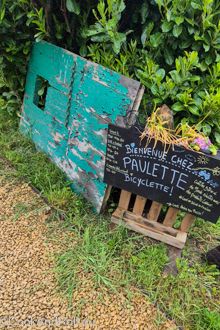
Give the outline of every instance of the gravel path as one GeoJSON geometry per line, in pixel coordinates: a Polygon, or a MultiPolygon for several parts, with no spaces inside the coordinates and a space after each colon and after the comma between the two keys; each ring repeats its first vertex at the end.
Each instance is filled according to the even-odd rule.
{"type": "MultiPolygon", "coordinates": [[[[56,291],[56,283],[52,270],[53,264],[52,253],[58,248],[54,242],[47,242],[46,236],[48,228],[45,222],[48,216],[48,207],[40,198],[27,184],[15,182],[2,174],[0,178],[0,329],[11,329],[15,330],[26,329],[99,329],[113,330],[134,329],[147,329],[151,330],[176,329],[170,320],[156,326],[157,310],[142,296],[137,294],[128,308],[123,295],[117,297],[107,291],[99,295],[99,291],[92,289],[88,280],[79,291],[75,291],[73,295],[73,309],[71,313],[68,309],[67,303],[56,291]],[[76,311],[81,313],[76,318],[76,311]]],[[[57,235],[63,235],[58,231],[57,235]]]]}

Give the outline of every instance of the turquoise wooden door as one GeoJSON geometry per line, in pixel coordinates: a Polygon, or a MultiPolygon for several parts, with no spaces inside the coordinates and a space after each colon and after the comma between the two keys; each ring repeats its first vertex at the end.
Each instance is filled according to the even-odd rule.
{"type": "Polygon", "coordinates": [[[140,83],[105,68],[58,47],[45,42],[41,42],[34,45],[28,71],[21,123],[21,129],[25,134],[29,134],[37,146],[42,150],[65,172],[72,183],[73,190],[84,195],[94,206],[97,211],[101,210],[107,186],[103,182],[107,131],[108,123],[113,123],[122,126],[126,126],[129,113],[131,112],[140,88],[140,83]]]}

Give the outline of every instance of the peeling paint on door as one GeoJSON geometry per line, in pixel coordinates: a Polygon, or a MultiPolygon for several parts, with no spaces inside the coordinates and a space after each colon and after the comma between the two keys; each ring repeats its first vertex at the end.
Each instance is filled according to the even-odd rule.
{"type": "Polygon", "coordinates": [[[46,42],[34,43],[28,70],[20,129],[23,133],[30,136],[38,148],[45,152],[66,174],[71,181],[73,190],[81,194],[92,203],[97,212],[101,210],[107,186],[103,182],[108,123],[112,123],[124,127],[128,125],[128,119],[132,111],[140,89],[140,82],[130,79],[70,52],[46,42]],[[45,87],[45,102],[41,102],[38,95],[40,78],[45,87]]]}

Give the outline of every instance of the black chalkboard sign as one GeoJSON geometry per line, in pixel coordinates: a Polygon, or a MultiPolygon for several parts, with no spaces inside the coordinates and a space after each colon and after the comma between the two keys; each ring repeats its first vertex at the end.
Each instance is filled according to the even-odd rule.
{"type": "Polygon", "coordinates": [[[148,198],[155,201],[174,207],[193,214],[199,217],[213,222],[217,221],[220,215],[220,155],[215,157],[193,151],[177,146],[173,148],[165,149],[163,144],[157,141],[156,148],[153,140],[146,146],[146,140],[140,141],[140,132],[143,131],[143,127],[134,126],[128,129],[109,124],[104,182],[114,186],[148,198]]]}

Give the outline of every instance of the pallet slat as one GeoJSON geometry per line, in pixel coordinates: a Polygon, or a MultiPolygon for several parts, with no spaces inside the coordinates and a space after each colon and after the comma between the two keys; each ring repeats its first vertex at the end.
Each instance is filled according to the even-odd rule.
{"type": "Polygon", "coordinates": [[[144,210],[144,209],[147,199],[141,196],[137,195],[136,198],[133,210],[133,213],[137,215],[142,215],[144,210]]]}
{"type": "Polygon", "coordinates": [[[193,222],[194,222],[195,216],[191,214],[187,213],[183,219],[181,225],[180,230],[183,232],[188,232],[189,229],[193,222]]]}
{"type": "MultiPolygon", "coordinates": [[[[142,224],[132,220],[125,218],[124,217],[123,225],[127,228],[139,233],[140,233],[151,238],[161,241],[169,245],[171,245],[181,249],[184,247],[187,235],[186,233],[182,233],[181,239],[178,238],[179,232],[176,237],[163,233],[158,230],[152,229],[152,227],[148,227],[146,224],[142,224]]],[[[119,218],[112,217],[112,222],[118,224],[120,224],[122,220],[118,219],[119,218]]]]}
{"type": "Polygon", "coordinates": [[[178,209],[171,207],[170,206],[166,214],[165,218],[163,222],[164,225],[168,227],[172,227],[176,219],[177,215],[179,211],[178,209]]]}
{"type": "Polygon", "coordinates": [[[147,219],[154,221],[157,221],[159,217],[161,211],[162,205],[162,204],[155,201],[153,201],[149,212],[147,216],[147,219]]]}
{"type": "Polygon", "coordinates": [[[129,205],[131,194],[132,193],[124,190],[122,190],[120,195],[119,204],[118,206],[123,209],[126,210],[127,210],[129,205]]]}
{"type": "Polygon", "coordinates": [[[137,221],[138,223],[142,223],[143,225],[147,225],[152,228],[155,229],[155,228],[163,232],[172,236],[176,236],[179,231],[180,230],[175,229],[171,227],[167,227],[160,223],[155,221],[153,221],[141,216],[136,216],[133,212],[127,211],[125,211],[123,215],[125,219],[131,220],[133,221],[137,221]]]}

